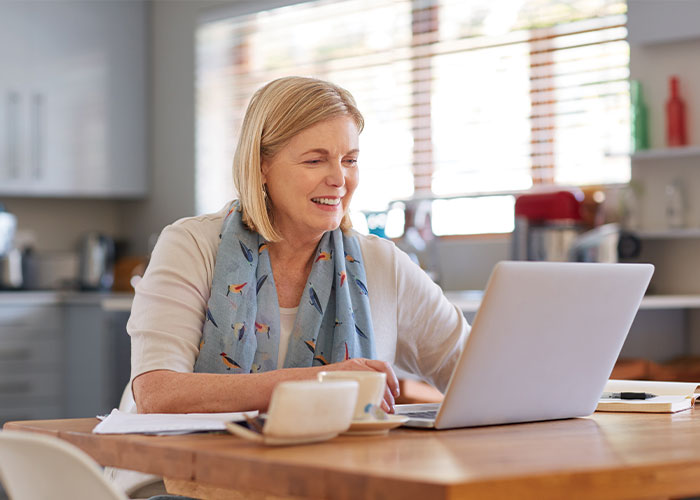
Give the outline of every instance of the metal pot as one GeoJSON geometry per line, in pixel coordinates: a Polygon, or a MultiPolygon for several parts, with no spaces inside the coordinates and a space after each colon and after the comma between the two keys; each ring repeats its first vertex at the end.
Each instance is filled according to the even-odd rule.
{"type": "Polygon", "coordinates": [[[516,260],[547,261],[569,261],[572,247],[581,233],[581,226],[575,220],[560,220],[532,223],[522,218],[517,218],[512,239],[511,259],[516,260]]]}
{"type": "Polygon", "coordinates": [[[80,253],[79,286],[85,290],[107,290],[112,287],[114,276],[114,270],[115,250],[114,241],[109,237],[103,234],[96,232],[91,232],[84,235],[80,242],[80,253]]]}

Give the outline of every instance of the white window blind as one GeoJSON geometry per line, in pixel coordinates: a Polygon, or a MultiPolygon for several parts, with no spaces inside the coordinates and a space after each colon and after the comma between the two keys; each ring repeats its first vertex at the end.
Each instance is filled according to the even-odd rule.
{"type": "MultiPolygon", "coordinates": [[[[215,210],[233,195],[230,168],[241,120],[251,93],[268,81],[284,75],[308,75],[330,80],[352,91],[367,122],[361,138],[360,185],[353,201],[354,210],[384,210],[392,200],[421,196],[495,195],[526,190],[537,184],[594,184],[621,183],[629,181],[629,160],[614,153],[629,149],[628,47],[626,41],[624,0],[468,0],[322,0],[201,24],[197,37],[197,202],[199,212],[215,210]]],[[[449,221],[442,220],[440,232],[488,232],[489,224],[451,229],[449,221]]],[[[495,201],[501,200],[505,217],[512,208],[512,197],[495,197],[485,201],[493,214],[495,201]]],[[[508,225],[494,218],[493,231],[507,230],[508,225]]],[[[479,203],[460,204],[478,210],[479,203]]],[[[438,213],[450,213],[443,204],[438,213]]]]}

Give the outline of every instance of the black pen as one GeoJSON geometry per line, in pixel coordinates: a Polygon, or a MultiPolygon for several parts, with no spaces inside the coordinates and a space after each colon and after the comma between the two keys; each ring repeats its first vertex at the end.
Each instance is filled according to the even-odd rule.
{"type": "Polygon", "coordinates": [[[613,392],[605,392],[601,395],[601,399],[616,399],[639,400],[643,400],[658,397],[654,394],[643,392],[621,392],[617,393],[613,392]]]}

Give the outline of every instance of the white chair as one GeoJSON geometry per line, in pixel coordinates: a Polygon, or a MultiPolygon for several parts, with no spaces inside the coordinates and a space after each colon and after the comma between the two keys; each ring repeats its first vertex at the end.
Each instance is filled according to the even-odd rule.
{"type": "Polygon", "coordinates": [[[126,496],[106,481],[100,468],[94,460],[81,450],[65,441],[51,436],[25,432],[9,431],[1,431],[0,436],[0,477],[11,500],[127,500],[126,496]]]}

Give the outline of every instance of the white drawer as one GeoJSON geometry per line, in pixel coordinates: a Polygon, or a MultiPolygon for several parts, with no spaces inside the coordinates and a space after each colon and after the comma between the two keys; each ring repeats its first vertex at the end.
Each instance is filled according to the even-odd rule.
{"type": "Polygon", "coordinates": [[[0,325],[0,342],[7,341],[42,341],[53,338],[56,338],[62,335],[61,325],[54,326],[50,326],[46,328],[39,328],[35,326],[31,327],[17,326],[4,326],[0,325]]]}
{"type": "Polygon", "coordinates": [[[36,329],[41,331],[61,329],[63,316],[61,307],[58,305],[8,305],[4,306],[0,306],[0,332],[16,329],[36,329]]]}
{"type": "Polygon", "coordinates": [[[39,340],[5,340],[0,337],[0,373],[7,371],[20,372],[34,370],[46,371],[47,368],[54,368],[62,366],[64,357],[63,352],[63,346],[58,334],[50,338],[39,340]]]}

